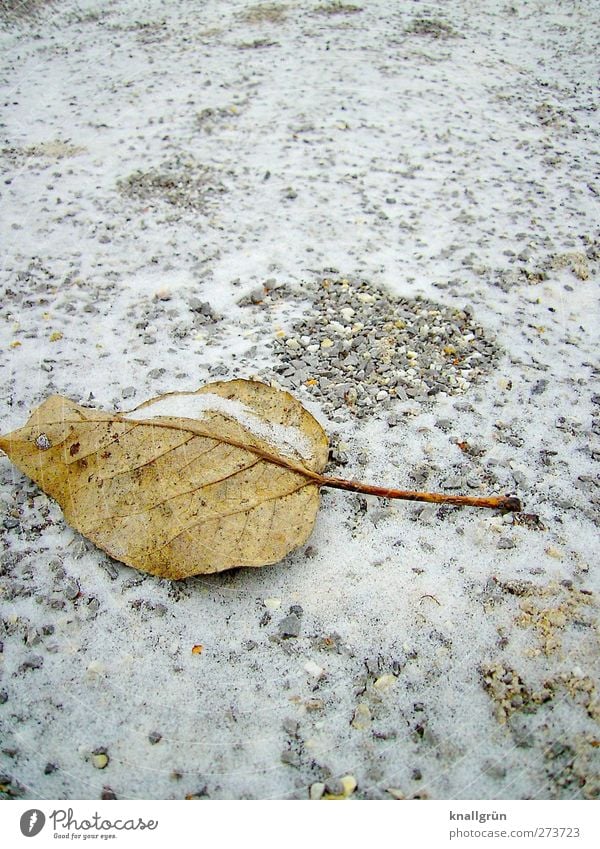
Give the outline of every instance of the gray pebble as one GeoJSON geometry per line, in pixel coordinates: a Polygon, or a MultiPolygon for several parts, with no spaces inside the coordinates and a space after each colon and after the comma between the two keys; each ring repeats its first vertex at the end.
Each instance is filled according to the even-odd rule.
{"type": "Polygon", "coordinates": [[[165,374],[166,370],[165,368],[160,367],[150,370],[148,373],[148,379],[157,379],[161,377],[165,374]]]}
{"type": "Polygon", "coordinates": [[[67,599],[72,600],[76,599],[79,595],[80,591],[79,587],[75,581],[68,581],[63,591],[64,594],[67,599]]]}
{"type": "Polygon", "coordinates": [[[531,390],[531,395],[539,395],[543,393],[546,389],[548,385],[548,380],[544,378],[537,380],[531,390]]]}
{"type": "Polygon", "coordinates": [[[33,655],[28,658],[20,665],[19,670],[21,672],[28,670],[33,670],[40,669],[43,665],[44,661],[43,657],[37,655],[33,655]]]}
{"type": "Polygon", "coordinates": [[[283,720],[282,727],[285,732],[291,736],[297,736],[299,728],[299,722],[296,720],[291,718],[287,718],[283,720]]]}
{"type": "Polygon", "coordinates": [[[344,787],[342,783],[339,779],[328,779],[325,785],[325,793],[336,796],[340,796],[344,795],[344,787]]]}
{"type": "Polygon", "coordinates": [[[116,794],[113,789],[108,786],[103,786],[101,796],[101,800],[116,800],[117,798],[116,794]]]}
{"type": "Polygon", "coordinates": [[[282,638],[295,638],[299,636],[301,624],[300,619],[295,613],[291,613],[279,622],[278,628],[279,634],[282,638]]]}

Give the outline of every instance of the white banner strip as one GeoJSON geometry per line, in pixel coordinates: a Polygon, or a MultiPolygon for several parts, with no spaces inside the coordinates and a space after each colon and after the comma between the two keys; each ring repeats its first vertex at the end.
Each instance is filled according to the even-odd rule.
{"type": "Polygon", "coordinates": [[[337,846],[371,846],[383,841],[404,846],[418,844],[439,847],[567,847],[578,849],[600,845],[599,808],[591,801],[401,801],[400,805],[384,804],[378,801],[349,801],[336,805],[296,801],[206,801],[202,804],[180,801],[41,801],[29,800],[0,805],[0,833],[5,846],[38,848],[63,845],[67,842],[99,846],[109,844],[119,848],[175,846],[179,849],[215,845],[216,840],[228,847],[235,841],[244,846],[251,836],[260,846],[293,849],[317,844],[322,846],[328,838],[337,846]]]}

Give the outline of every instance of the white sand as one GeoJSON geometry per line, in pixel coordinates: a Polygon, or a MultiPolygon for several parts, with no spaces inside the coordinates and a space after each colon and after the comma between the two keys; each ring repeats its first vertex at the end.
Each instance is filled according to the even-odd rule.
{"type": "Polygon", "coordinates": [[[265,441],[275,453],[293,458],[308,459],[311,455],[311,444],[305,434],[298,428],[265,421],[259,418],[246,404],[210,393],[200,395],[183,393],[160,398],[144,408],[125,413],[123,417],[138,421],[146,421],[156,417],[180,417],[195,420],[202,420],[206,413],[217,412],[238,423],[251,435],[265,441]]]}
{"type": "MultiPolygon", "coordinates": [[[[468,303],[504,351],[492,376],[462,397],[399,405],[403,423],[391,430],[378,409],[358,424],[329,423],[306,393],[297,396],[347,448],[344,476],[408,487],[423,466],[430,489],[468,484],[469,492],[516,491],[546,529],[518,526],[493,513],[384,503],[326,491],[310,545],[274,566],[169,584],[112,562],[65,525],[60,509],[0,457],[2,581],[0,770],[13,795],[35,798],[99,798],[106,786],[119,798],[306,798],[310,784],[352,773],[357,797],[504,798],[588,798],[598,794],[596,605],[598,546],[598,126],[595,41],[598,2],[454,1],[428,5],[399,0],[356,0],[362,12],[319,15],[320,0],[288,4],[285,18],[255,22],[243,18],[249,2],[63,2],[0,29],[2,128],[0,415],[3,433],[23,424],[30,410],[53,391],[105,409],[123,409],[170,390],[192,391],[214,379],[274,372],[272,340],[298,316],[302,302],[282,298],[271,306],[239,307],[238,299],[271,279],[297,288],[337,267],[342,275],[461,307],[468,303]],[[161,168],[183,156],[179,176],[204,175],[200,193],[183,209],[156,198],[130,199],[116,188],[134,172],[161,168]],[[302,606],[300,637],[278,641],[278,624],[294,604],[302,606]],[[417,31],[419,14],[447,23],[452,37],[417,31]],[[217,321],[200,321],[194,299],[209,303],[217,321]],[[103,746],[110,757],[105,770],[95,768],[92,753],[103,746]]],[[[163,194],[189,189],[163,184],[163,194]]]]}

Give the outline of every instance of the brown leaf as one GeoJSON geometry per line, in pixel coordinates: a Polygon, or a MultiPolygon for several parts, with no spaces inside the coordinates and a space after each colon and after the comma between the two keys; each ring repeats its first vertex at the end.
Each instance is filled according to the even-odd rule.
{"type": "Polygon", "coordinates": [[[396,490],[322,475],[328,456],[328,438],[319,424],[290,394],[255,381],[235,380],[209,384],[194,393],[172,393],[150,400],[129,413],[109,413],[82,407],[62,396],[51,396],[35,410],[24,427],[0,439],[0,446],[14,464],[60,504],[68,523],[115,558],[143,571],[165,578],[177,579],[242,566],[254,567],[276,563],[310,536],[318,508],[320,487],[324,486],[389,498],[520,511],[520,501],[514,496],[482,497],[396,490]]]}
{"type": "Polygon", "coordinates": [[[328,438],[316,420],[291,395],[255,381],[238,380],[208,384],[195,393],[171,393],[149,401],[127,414],[112,414],[84,408],[61,396],[52,396],[36,409],[24,427],[0,439],[0,447],[19,468],[60,504],[68,522],[111,556],[147,573],[175,579],[242,566],[261,566],[277,562],[310,536],[319,504],[319,485],[305,473],[321,473],[328,457],[328,438]],[[184,405],[199,412],[190,419],[179,414],[184,405]]]}

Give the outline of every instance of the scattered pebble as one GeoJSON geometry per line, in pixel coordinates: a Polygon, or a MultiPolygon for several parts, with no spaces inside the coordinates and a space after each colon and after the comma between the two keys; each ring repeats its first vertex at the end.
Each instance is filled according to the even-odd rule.
{"type": "Polygon", "coordinates": [[[105,785],[102,790],[101,797],[102,800],[116,800],[117,797],[113,789],[105,785]]]}
{"type": "Polygon", "coordinates": [[[301,623],[300,618],[295,613],[291,613],[280,621],[278,627],[279,635],[283,638],[294,638],[298,637],[300,633],[301,623]]]}
{"type": "Polygon", "coordinates": [[[318,679],[324,677],[325,673],[324,669],[313,661],[309,660],[304,664],[304,668],[307,673],[314,678],[318,679]]]}
{"type": "Polygon", "coordinates": [[[375,680],[373,685],[378,691],[383,692],[389,690],[397,681],[397,677],[390,673],[388,673],[379,677],[375,680]]]}
{"type": "Polygon", "coordinates": [[[312,800],[319,800],[322,798],[325,791],[325,783],[319,782],[315,782],[310,786],[309,793],[309,798],[312,800]]]}
{"type": "Polygon", "coordinates": [[[282,762],[287,765],[295,767],[299,767],[301,763],[300,757],[296,751],[290,750],[284,750],[281,754],[280,758],[282,762]]]}
{"type": "Polygon", "coordinates": [[[94,767],[98,769],[105,769],[109,762],[109,758],[107,754],[103,752],[99,752],[92,755],[92,762],[94,767]]]}
{"type": "Polygon", "coordinates": [[[325,788],[324,799],[334,800],[339,799],[345,799],[353,794],[357,787],[357,783],[356,778],[352,775],[346,775],[339,779],[326,782],[325,788]]]}
{"type": "Polygon", "coordinates": [[[372,719],[370,708],[366,703],[361,702],[356,707],[351,724],[354,729],[362,731],[370,728],[372,719]]]}

